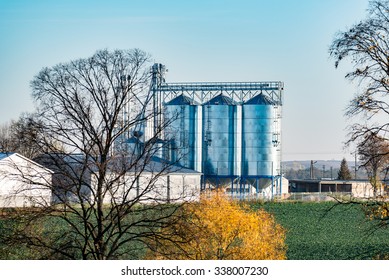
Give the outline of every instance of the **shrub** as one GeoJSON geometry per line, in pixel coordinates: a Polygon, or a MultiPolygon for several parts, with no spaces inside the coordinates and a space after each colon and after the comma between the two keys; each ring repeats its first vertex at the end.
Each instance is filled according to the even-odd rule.
{"type": "Polygon", "coordinates": [[[263,209],[253,211],[247,206],[239,204],[226,196],[222,190],[202,194],[200,202],[187,204],[183,209],[182,218],[178,223],[168,229],[169,233],[170,239],[160,240],[155,241],[147,258],[168,259],[200,259],[205,260],[242,259],[266,259],[270,260],[281,259],[285,259],[286,253],[286,249],[284,244],[285,236],[285,232],[283,228],[275,222],[274,217],[263,209]]]}

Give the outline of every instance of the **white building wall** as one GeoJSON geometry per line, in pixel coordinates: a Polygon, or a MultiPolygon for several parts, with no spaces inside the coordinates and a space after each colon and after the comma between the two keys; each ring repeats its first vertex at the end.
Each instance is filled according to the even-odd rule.
{"type": "Polygon", "coordinates": [[[289,192],[289,180],[287,178],[283,177],[282,176],[281,187],[281,192],[279,193],[284,194],[290,193],[289,192]]]}
{"type": "Polygon", "coordinates": [[[200,174],[170,174],[170,201],[173,202],[195,201],[199,201],[200,197],[200,188],[201,178],[200,174]]]}
{"type": "Polygon", "coordinates": [[[13,154],[0,160],[0,207],[37,207],[50,205],[52,198],[51,186],[52,178],[52,172],[36,163],[18,154],[13,154]]]}
{"type": "MultiPolygon", "coordinates": [[[[174,203],[179,203],[189,201],[198,201],[200,198],[200,185],[201,175],[197,173],[193,174],[186,174],[174,173],[155,176],[153,173],[142,173],[137,182],[137,180],[133,174],[126,175],[115,185],[105,192],[103,203],[109,204],[114,200],[115,203],[132,203],[136,198],[138,203],[142,203],[146,204],[151,203],[165,203],[169,202],[174,203]]],[[[96,176],[92,180],[92,186],[96,187],[96,176]]],[[[115,176],[113,173],[107,176],[115,176]]],[[[95,200],[92,196],[91,201],[95,200]]]]}
{"type": "MultiPolygon", "coordinates": [[[[366,182],[368,181],[364,182],[352,182],[352,193],[354,197],[363,198],[370,198],[374,197],[374,191],[373,187],[370,182],[366,182]]],[[[379,196],[384,195],[384,189],[378,189],[376,195],[379,196]]]]}

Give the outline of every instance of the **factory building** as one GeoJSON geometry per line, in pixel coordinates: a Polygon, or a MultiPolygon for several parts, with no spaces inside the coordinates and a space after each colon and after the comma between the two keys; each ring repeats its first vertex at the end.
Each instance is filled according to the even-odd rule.
{"type": "Polygon", "coordinates": [[[325,197],[329,195],[335,195],[337,194],[348,195],[355,198],[372,198],[376,195],[377,196],[385,196],[388,191],[387,187],[383,185],[374,192],[374,189],[370,181],[366,180],[336,180],[314,179],[294,179],[289,181],[289,192],[290,196],[295,198],[302,197],[325,197]]]}

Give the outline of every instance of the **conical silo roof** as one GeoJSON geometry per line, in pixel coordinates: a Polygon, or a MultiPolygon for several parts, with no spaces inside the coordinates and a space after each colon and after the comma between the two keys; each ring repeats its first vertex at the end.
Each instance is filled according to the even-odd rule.
{"type": "Polygon", "coordinates": [[[250,99],[243,104],[247,105],[273,105],[276,103],[269,98],[269,97],[262,94],[259,94],[250,99]]]}
{"type": "Polygon", "coordinates": [[[236,103],[233,99],[222,94],[219,95],[213,98],[206,103],[208,105],[237,105],[237,101],[236,103]]]}
{"type": "Polygon", "coordinates": [[[165,105],[200,105],[197,102],[192,99],[188,97],[183,94],[182,94],[178,96],[166,103],[165,105]]]}

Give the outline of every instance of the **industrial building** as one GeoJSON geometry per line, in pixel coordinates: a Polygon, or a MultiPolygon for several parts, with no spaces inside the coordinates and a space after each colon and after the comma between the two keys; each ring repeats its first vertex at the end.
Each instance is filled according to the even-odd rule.
{"type": "MultiPolygon", "coordinates": [[[[373,187],[371,183],[367,180],[336,180],[314,179],[294,179],[289,181],[289,192],[292,197],[297,197],[296,194],[301,194],[307,196],[311,195],[324,196],[334,194],[342,194],[349,195],[355,198],[371,198],[375,196],[373,187]]],[[[376,195],[381,196],[386,195],[387,191],[384,185],[380,189],[376,190],[376,195]]]]}
{"type": "MultiPolygon", "coordinates": [[[[116,203],[123,204],[137,202],[143,204],[168,203],[180,203],[200,200],[200,186],[201,174],[193,170],[180,167],[176,165],[167,165],[158,158],[153,158],[144,163],[144,169],[141,173],[137,172],[135,168],[128,170],[125,175],[121,177],[120,181],[117,185],[113,185],[103,198],[103,203],[110,204],[114,199],[116,203]]],[[[91,175],[91,189],[95,190],[97,187],[96,173],[91,175]]],[[[115,174],[115,168],[109,168],[110,170],[107,174],[107,178],[117,178],[117,174],[115,174]]]]}
{"type": "Polygon", "coordinates": [[[152,68],[152,82],[150,88],[152,95],[152,120],[145,125],[145,141],[158,133],[166,120],[170,120],[169,125],[165,127],[161,142],[165,144],[165,148],[161,150],[160,156],[167,160],[176,163],[185,168],[192,169],[202,174],[201,189],[221,187],[225,187],[230,193],[239,195],[254,194],[264,197],[271,197],[288,192],[288,186],[282,184],[281,155],[281,127],[283,90],[284,86],[282,82],[195,83],[167,83],[165,79],[166,67],[161,64],[154,64],[152,68]]]}
{"type": "MultiPolygon", "coordinates": [[[[199,200],[201,174],[191,169],[186,169],[176,165],[172,165],[157,157],[148,158],[147,160],[135,159],[120,156],[110,158],[107,168],[106,180],[115,183],[104,189],[105,194],[103,200],[104,204],[116,203],[121,204],[138,202],[142,204],[153,203],[172,203],[194,201],[199,200]]],[[[51,196],[47,204],[80,203],[81,201],[93,203],[98,183],[97,179],[99,175],[96,163],[93,159],[82,154],[71,154],[53,153],[39,156],[35,159],[41,166],[45,166],[52,173],[49,181],[45,185],[50,192],[51,196]]],[[[2,177],[0,172],[0,188],[2,177]]],[[[0,158],[0,171],[1,169],[1,156],[0,158]]]]}

